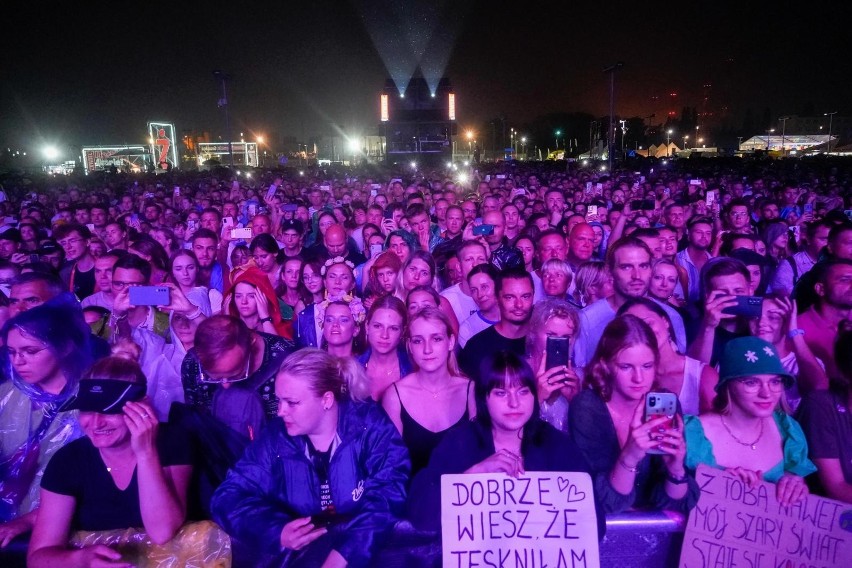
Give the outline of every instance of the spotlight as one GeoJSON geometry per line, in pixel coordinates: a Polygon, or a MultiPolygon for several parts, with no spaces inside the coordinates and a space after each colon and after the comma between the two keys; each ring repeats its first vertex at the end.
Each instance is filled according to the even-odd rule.
{"type": "Polygon", "coordinates": [[[606,167],[607,166],[603,165],[600,167],[600,171],[606,171],[606,167]]]}
{"type": "Polygon", "coordinates": [[[299,175],[302,176],[304,175],[304,172],[303,171],[299,171],[299,175]]]}
{"type": "Polygon", "coordinates": [[[463,172],[459,174],[458,179],[459,183],[463,183],[461,184],[467,183],[468,179],[468,177],[466,173],[463,172]]]}
{"type": "Polygon", "coordinates": [[[412,169],[416,169],[417,165],[416,162],[412,161],[410,165],[411,165],[412,169]]]}
{"type": "Polygon", "coordinates": [[[448,162],[447,165],[448,168],[452,168],[453,166],[452,162],[448,162]]]}
{"type": "Polygon", "coordinates": [[[59,157],[59,152],[57,148],[53,146],[48,146],[43,149],[43,153],[45,157],[49,160],[53,160],[59,157]]]}
{"type": "Polygon", "coordinates": [[[401,93],[400,96],[400,98],[405,98],[405,97],[404,93],[401,93]]]}
{"type": "Polygon", "coordinates": [[[431,97],[434,98],[435,98],[436,94],[435,93],[431,93],[431,97]]]}
{"type": "Polygon", "coordinates": [[[359,152],[360,148],[360,144],[358,140],[353,138],[352,138],[348,140],[348,146],[350,151],[354,153],[355,153],[359,152]]]}
{"type": "Polygon", "coordinates": [[[584,159],[582,162],[582,165],[588,165],[588,160],[584,159]]]}
{"type": "Polygon", "coordinates": [[[252,177],[250,173],[246,173],[246,176],[247,178],[251,178],[252,177]]]}
{"type": "Polygon", "coordinates": [[[465,167],[468,167],[469,165],[469,161],[465,161],[464,164],[465,167]]]}

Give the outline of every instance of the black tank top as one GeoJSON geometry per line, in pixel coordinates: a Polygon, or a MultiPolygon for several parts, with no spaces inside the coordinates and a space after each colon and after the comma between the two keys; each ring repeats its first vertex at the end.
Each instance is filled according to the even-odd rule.
{"type": "Polygon", "coordinates": [[[469,392],[472,381],[469,381],[466,392],[465,405],[465,411],[458,421],[446,429],[436,432],[427,429],[412,418],[403,405],[396,383],[393,386],[399,400],[401,409],[401,420],[403,428],[402,435],[403,440],[409,451],[412,466],[411,477],[427,465],[432,452],[442,439],[446,433],[459,424],[469,420],[469,409],[468,404],[469,392]]]}

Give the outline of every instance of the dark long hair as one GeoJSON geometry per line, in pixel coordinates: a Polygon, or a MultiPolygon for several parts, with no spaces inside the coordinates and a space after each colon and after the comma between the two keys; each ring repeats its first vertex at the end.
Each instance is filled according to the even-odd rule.
{"type": "Polygon", "coordinates": [[[529,440],[537,435],[543,423],[541,419],[539,405],[537,401],[537,383],[534,371],[526,361],[514,352],[501,350],[491,357],[484,359],[480,369],[480,378],[475,384],[475,393],[477,413],[476,419],[489,433],[492,427],[492,421],[488,410],[486,401],[488,396],[493,390],[516,386],[526,387],[530,389],[535,400],[532,414],[523,431],[522,440],[529,440]]]}

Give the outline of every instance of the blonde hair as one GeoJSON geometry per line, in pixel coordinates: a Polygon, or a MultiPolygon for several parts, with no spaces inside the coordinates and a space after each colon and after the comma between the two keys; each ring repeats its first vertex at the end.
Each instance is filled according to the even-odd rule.
{"type": "Polygon", "coordinates": [[[314,348],[303,348],[289,355],[282,363],[277,375],[286,374],[304,379],[310,383],[312,391],[319,397],[330,391],[337,401],[350,400],[361,402],[370,399],[370,384],[363,367],[352,357],[338,358],[322,350],[314,348]]]}
{"type": "MultiPolygon", "coordinates": [[[[406,344],[410,356],[411,352],[409,345],[411,337],[411,328],[415,321],[423,319],[432,323],[436,323],[444,328],[447,337],[457,338],[447,315],[438,308],[427,307],[418,312],[417,314],[411,317],[406,330],[406,344]]],[[[454,352],[450,351],[448,357],[447,364],[447,368],[450,375],[463,377],[465,376],[460,370],[454,352]]],[[[412,356],[411,361],[415,369],[420,369],[412,356]]]]}

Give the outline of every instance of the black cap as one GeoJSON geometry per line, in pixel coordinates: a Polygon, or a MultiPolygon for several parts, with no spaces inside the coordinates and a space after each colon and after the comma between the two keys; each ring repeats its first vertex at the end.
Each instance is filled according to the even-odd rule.
{"type": "Polygon", "coordinates": [[[53,241],[44,241],[39,247],[36,252],[37,254],[42,255],[52,254],[63,250],[57,242],[53,241]]]}
{"type": "Polygon", "coordinates": [[[16,242],[21,243],[22,239],[20,231],[17,228],[11,227],[5,229],[0,232],[0,240],[7,240],[16,242]]]}
{"type": "Polygon", "coordinates": [[[282,232],[286,230],[294,230],[300,234],[304,233],[304,227],[303,223],[299,220],[295,219],[282,220],[281,227],[282,232]]]}
{"type": "Polygon", "coordinates": [[[143,384],[111,379],[82,379],[79,384],[78,393],[62,405],[59,410],[63,411],[76,409],[85,412],[96,412],[104,414],[122,414],[125,403],[129,401],[137,402],[143,399],[146,394],[146,388],[143,384]]]}

